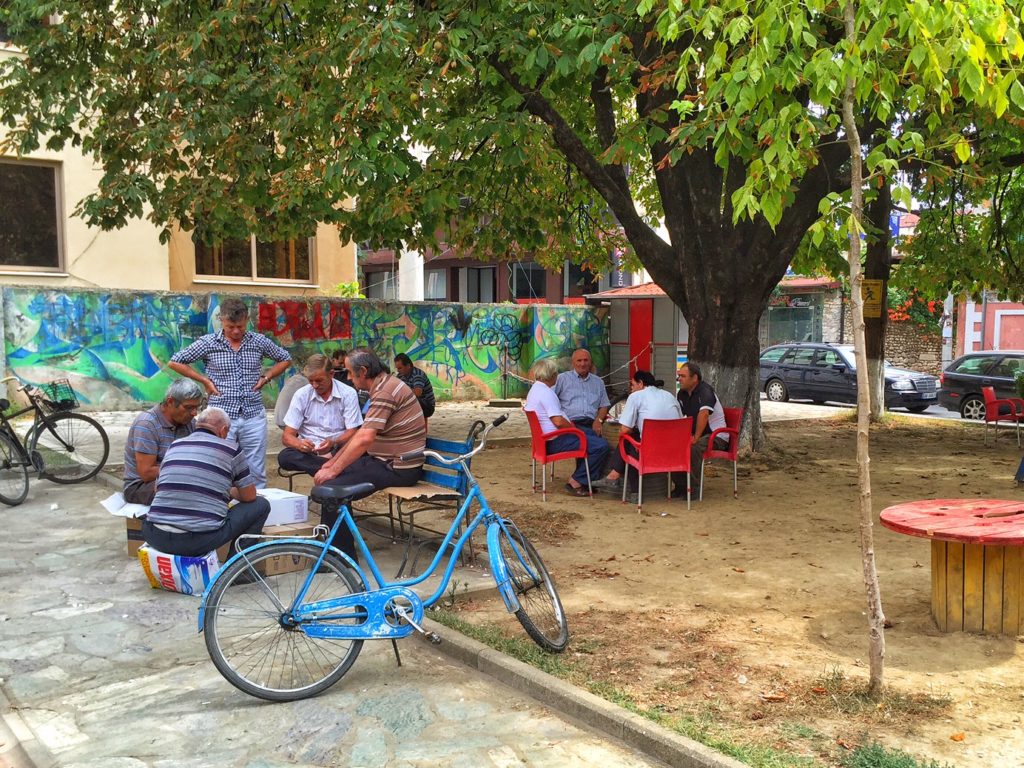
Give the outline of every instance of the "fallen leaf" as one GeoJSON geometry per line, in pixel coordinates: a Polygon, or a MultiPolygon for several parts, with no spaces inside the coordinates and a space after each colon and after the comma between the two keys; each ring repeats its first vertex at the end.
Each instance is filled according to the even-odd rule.
{"type": "Polygon", "coordinates": [[[745,573],[745,570],[741,568],[734,567],[731,569],[735,572],[740,573],[745,573]]]}
{"type": "Polygon", "coordinates": [[[852,750],[854,747],[854,745],[842,739],[837,739],[836,742],[839,746],[847,750],[852,750]]]}
{"type": "Polygon", "coordinates": [[[788,697],[785,693],[779,692],[773,692],[771,693],[763,693],[759,694],[759,698],[764,701],[771,702],[779,702],[786,701],[788,697]]]}
{"type": "Polygon", "coordinates": [[[964,741],[965,737],[965,733],[963,731],[950,735],[950,739],[956,742],[960,742],[964,741]]]}
{"type": "Polygon", "coordinates": [[[823,687],[817,686],[810,688],[812,692],[819,695],[823,695],[827,693],[827,689],[823,687]]]}

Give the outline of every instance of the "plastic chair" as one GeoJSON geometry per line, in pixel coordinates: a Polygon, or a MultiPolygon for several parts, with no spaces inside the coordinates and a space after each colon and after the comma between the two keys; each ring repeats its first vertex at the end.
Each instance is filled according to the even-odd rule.
{"type": "Polygon", "coordinates": [[[586,467],[588,492],[593,495],[590,485],[591,478],[587,456],[587,441],[585,433],[575,427],[560,428],[548,433],[543,433],[541,429],[539,419],[535,412],[524,410],[530,427],[532,446],[532,453],[531,476],[533,493],[536,493],[536,468],[538,461],[542,468],[542,500],[546,502],[546,465],[551,464],[551,475],[553,479],[554,462],[569,459],[583,459],[586,467]],[[573,435],[578,437],[580,442],[579,448],[569,451],[554,453],[548,453],[548,441],[561,435],[573,435]]]}
{"type": "Polygon", "coordinates": [[[739,437],[744,412],[743,408],[723,408],[727,427],[714,430],[709,437],[701,462],[701,471],[700,498],[703,499],[704,464],[712,459],[723,459],[733,462],[734,488],[734,498],[738,498],[737,469],[738,459],[739,437]],[[717,450],[713,447],[715,438],[720,435],[730,435],[729,446],[726,450],[717,450]]]}
{"type": "Polygon", "coordinates": [[[986,407],[985,416],[985,432],[984,441],[987,446],[987,441],[989,424],[995,423],[997,428],[1001,420],[1015,423],[1018,448],[1021,448],[1020,431],[1020,424],[1024,417],[1024,399],[1014,398],[997,399],[995,394],[994,387],[989,386],[981,388],[986,407]]]}
{"type": "Polygon", "coordinates": [[[639,474],[638,501],[637,513],[642,513],[643,487],[643,474],[663,472],[668,475],[668,498],[671,499],[671,472],[685,472],[687,476],[687,509],[690,510],[691,500],[690,472],[691,468],[692,420],[688,417],[675,419],[646,419],[643,424],[641,442],[627,434],[620,436],[619,451],[627,466],[623,482],[623,503],[625,502],[628,483],[629,466],[634,467],[639,474]],[[626,451],[627,445],[632,445],[637,453],[635,457],[626,451]]]}

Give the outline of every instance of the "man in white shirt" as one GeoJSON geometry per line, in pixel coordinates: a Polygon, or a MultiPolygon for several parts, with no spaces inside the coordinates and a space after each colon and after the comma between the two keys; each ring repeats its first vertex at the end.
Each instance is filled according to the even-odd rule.
{"type": "Polygon", "coordinates": [[[363,421],[358,402],[358,396],[353,388],[333,378],[330,359],[320,354],[314,354],[307,361],[302,373],[309,383],[296,391],[285,415],[282,442],[285,447],[278,456],[278,464],[282,469],[301,471],[314,476],[333,454],[358,430],[363,421]]]}

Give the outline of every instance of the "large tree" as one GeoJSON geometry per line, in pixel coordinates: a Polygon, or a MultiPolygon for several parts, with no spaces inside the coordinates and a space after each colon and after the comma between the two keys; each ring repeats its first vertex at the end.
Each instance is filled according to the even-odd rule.
{"type": "MultiPolygon", "coordinates": [[[[440,240],[480,256],[531,251],[552,265],[567,257],[599,266],[621,238],[682,310],[690,325],[690,358],[701,361],[725,401],[748,407],[755,444],[760,437],[757,378],[758,319],[825,199],[847,189],[849,154],[842,140],[837,100],[843,78],[818,78],[836,57],[844,34],[841,8],[833,2],[670,3],[563,0],[505,3],[417,0],[381,4],[330,0],[182,0],[71,0],[57,4],[9,0],[0,12],[26,56],[8,59],[0,72],[0,112],[9,132],[4,148],[22,152],[77,143],[105,169],[100,189],[80,205],[87,221],[117,227],[129,216],[148,215],[159,224],[179,223],[203,238],[303,235],[319,220],[337,223],[345,237],[420,248],[440,240]],[[655,232],[663,218],[668,241],[655,232]]],[[[889,95],[900,83],[867,61],[863,69],[889,95]]],[[[865,131],[878,117],[865,109],[865,131]]]]}

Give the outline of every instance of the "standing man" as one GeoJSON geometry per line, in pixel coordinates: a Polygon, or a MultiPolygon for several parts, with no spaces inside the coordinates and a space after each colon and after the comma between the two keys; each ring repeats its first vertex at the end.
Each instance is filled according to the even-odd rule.
{"type": "Polygon", "coordinates": [[[397,377],[410,387],[422,407],[424,418],[429,419],[435,411],[436,402],[432,386],[426,374],[421,370],[415,367],[407,354],[399,353],[394,359],[397,377]]]}
{"type": "MultiPolygon", "coordinates": [[[[697,489],[701,488],[701,458],[707,446],[708,438],[714,430],[726,427],[723,407],[711,386],[702,380],[702,374],[698,365],[688,361],[680,367],[677,376],[680,387],[677,397],[684,416],[693,418],[693,440],[691,448],[691,486],[697,489]]],[[[714,448],[718,450],[728,450],[729,435],[720,435],[715,438],[714,448]]],[[[673,497],[686,496],[686,489],[676,484],[672,493],[673,497]]]]}
{"type": "Polygon", "coordinates": [[[232,422],[221,408],[209,407],[197,416],[194,434],[175,442],[169,449],[160,469],[157,491],[148,515],[142,526],[143,536],[147,544],[164,553],[192,557],[201,556],[230,542],[229,557],[235,553],[235,540],[242,534],[259,535],[270,512],[270,501],[258,495],[248,464],[238,445],[227,438],[232,422]],[[240,502],[229,509],[228,504],[232,498],[240,502]]]}
{"type": "Polygon", "coordinates": [[[295,391],[283,420],[285,425],[282,440],[285,447],[278,456],[278,464],[282,469],[303,471],[312,476],[327,462],[329,455],[335,452],[356,433],[357,429],[363,422],[355,389],[332,377],[332,364],[325,355],[315,354],[309,357],[302,372],[309,383],[295,391]]]}
{"type": "Polygon", "coordinates": [[[129,431],[124,450],[124,468],[123,495],[126,502],[148,505],[153,502],[160,465],[172,442],[192,434],[194,427],[194,418],[202,402],[204,394],[202,388],[194,381],[187,379],[177,379],[170,385],[162,402],[139,414],[135,419],[129,431]]]}
{"type": "MultiPolygon", "coordinates": [[[[592,372],[593,365],[590,353],[581,347],[572,354],[572,370],[559,373],[553,389],[561,405],[562,411],[572,424],[583,431],[587,438],[588,452],[592,451],[597,460],[590,459],[592,477],[601,477],[605,460],[610,450],[609,443],[600,435],[610,404],[603,380],[592,372]]],[[[577,460],[578,470],[583,460],[577,460]]]]}
{"type": "Polygon", "coordinates": [[[264,336],[247,330],[249,311],[245,303],[238,298],[226,298],[220,304],[221,332],[204,335],[187,347],[172,356],[169,367],[176,372],[198,382],[205,387],[211,405],[223,409],[232,421],[228,439],[237,442],[249,463],[257,488],[266,487],[266,470],[265,466],[267,437],[266,411],[260,392],[272,379],[286,371],[291,366],[291,356],[286,350],[264,336]],[[277,361],[265,374],[260,371],[264,357],[277,361]],[[191,367],[197,360],[205,363],[205,375],[191,367]]]}
{"type": "MultiPolygon", "coordinates": [[[[314,484],[339,486],[371,482],[376,490],[392,486],[411,486],[420,480],[424,459],[422,454],[409,458],[402,456],[424,451],[426,442],[426,424],[421,407],[411,389],[394,375],[385,373],[382,363],[372,350],[356,348],[347,355],[346,363],[353,386],[370,392],[369,406],[361,426],[340,451],[327,461],[314,477],[314,484]]],[[[354,541],[347,527],[341,526],[337,541],[341,549],[355,559],[354,541]]],[[[325,507],[322,513],[322,522],[330,527],[337,520],[337,511],[325,507]]]]}

